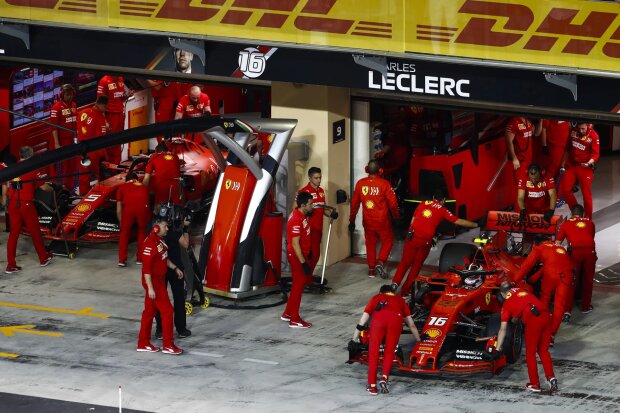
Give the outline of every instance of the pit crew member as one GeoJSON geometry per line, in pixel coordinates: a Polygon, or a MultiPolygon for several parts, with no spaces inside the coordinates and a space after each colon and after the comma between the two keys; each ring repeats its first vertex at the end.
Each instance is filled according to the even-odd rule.
{"type": "MultiPolygon", "coordinates": [[[[109,124],[107,120],[106,108],[109,100],[105,94],[97,97],[95,104],[91,107],[80,111],[78,115],[78,141],[82,141],[102,136],[109,132],[109,124]]],[[[79,170],[80,174],[79,181],[79,191],[81,195],[86,194],[90,188],[91,174],[98,180],[100,176],[100,161],[107,158],[106,150],[99,150],[88,153],[88,157],[91,162],[89,166],[83,166],[80,162],[79,170]]]]}
{"type": "MultiPolygon", "coordinates": [[[[52,127],[51,131],[52,139],[47,150],[52,150],[72,144],[77,136],[77,107],[74,101],[75,95],[75,88],[70,84],[65,84],[61,86],[60,95],[60,100],[54,103],[51,108],[49,121],[63,128],[52,127]]],[[[70,190],[74,189],[75,176],[74,175],[77,171],[77,159],[73,158],[58,163],[54,165],[54,176],[64,176],[64,178],[57,180],[63,183],[66,188],[70,190]]]]}
{"type": "MultiPolygon", "coordinates": [[[[584,217],[584,207],[578,204],[572,208],[572,217],[566,221],[560,226],[556,239],[556,243],[560,244],[565,238],[569,245],[568,249],[576,269],[577,275],[581,280],[581,310],[583,314],[589,313],[593,310],[592,301],[592,294],[593,282],[597,258],[595,242],[595,224],[589,219],[584,217]]],[[[570,312],[573,308],[571,298],[567,307],[568,315],[565,311],[565,318],[570,319],[570,312]]]]}
{"type": "Polygon", "coordinates": [[[508,159],[512,162],[514,171],[515,183],[520,177],[525,175],[526,167],[531,164],[533,155],[532,150],[533,145],[534,125],[525,117],[521,116],[512,118],[508,123],[505,132],[505,136],[508,153],[508,159]]]}
{"type": "Polygon", "coordinates": [[[137,242],[138,246],[136,260],[137,263],[142,264],[141,255],[151,217],[151,211],[149,203],[149,193],[147,187],[141,182],[140,182],[136,173],[132,172],[126,176],[126,182],[117,189],[116,196],[117,201],[116,206],[116,214],[120,224],[120,229],[119,250],[118,255],[119,259],[118,264],[119,267],[126,267],[128,244],[132,228],[135,222],[137,225],[137,242]]]}
{"type": "Polygon", "coordinates": [[[367,391],[372,395],[377,395],[377,380],[380,346],[384,343],[382,374],[379,384],[380,393],[389,393],[389,377],[396,348],[402,331],[403,319],[417,342],[422,340],[412,319],[409,307],[401,296],[395,295],[390,284],[385,284],[380,289],[380,293],[372,297],[366,306],[353,335],[353,341],[358,343],[360,334],[371,316],[368,355],[368,378],[367,391]]]}
{"type": "Polygon", "coordinates": [[[397,219],[399,215],[397,200],[393,190],[389,182],[381,177],[383,171],[376,160],[370,160],[366,168],[367,177],[361,179],[356,183],[351,203],[349,223],[349,231],[353,232],[355,228],[355,219],[361,204],[363,213],[363,223],[367,254],[367,260],[369,269],[368,276],[373,278],[377,272],[383,279],[388,277],[385,266],[394,242],[391,222],[391,218],[397,219]],[[377,242],[381,243],[378,259],[376,254],[377,242]]]}
{"type": "Polygon", "coordinates": [[[167,269],[172,269],[176,274],[178,278],[183,278],[183,272],[168,257],[168,248],[163,239],[168,231],[168,221],[157,214],[153,229],[144,242],[144,249],[142,253],[142,283],[145,293],[144,308],[141,319],[141,325],[137,349],[138,352],[157,352],[161,349],[150,343],[153,318],[158,310],[161,315],[163,328],[163,345],[162,352],[167,354],[178,355],[184,351],[176,346],[173,339],[173,309],[168,296],[165,281],[167,269]]]}
{"type": "Polygon", "coordinates": [[[392,281],[395,290],[399,286],[408,270],[410,270],[401,290],[401,296],[409,296],[411,286],[417,277],[422,266],[431,249],[436,230],[439,225],[444,219],[457,225],[469,228],[475,228],[479,225],[474,222],[456,217],[444,206],[446,198],[446,191],[439,187],[434,193],[433,200],[429,201],[424,201],[417,207],[412,219],[404,245],[402,258],[398,265],[392,281]]]}
{"type": "Polygon", "coordinates": [[[180,98],[176,108],[175,119],[181,119],[206,116],[211,116],[210,100],[208,95],[202,92],[200,87],[197,85],[193,85],[190,89],[189,93],[180,98]]]}
{"type": "Polygon", "coordinates": [[[592,219],[593,206],[591,185],[593,180],[595,164],[599,159],[600,155],[600,146],[599,137],[596,131],[594,131],[591,125],[585,122],[579,122],[576,127],[571,130],[570,137],[567,149],[567,155],[563,167],[565,170],[560,187],[560,198],[562,196],[571,209],[578,203],[573,193],[572,189],[576,182],[578,182],[583,195],[584,217],[592,219]]]}
{"type": "Polygon", "coordinates": [[[308,257],[311,250],[311,229],[308,217],[313,211],[312,195],[306,192],[299,192],[297,196],[297,208],[293,210],[287,222],[287,255],[292,274],[292,282],[291,289],[286,308],[280,317],[282,321],[288,321],[291,328],[308,328],[312,327],[312,323],[304,321],[299,314],[301,298],[306,282],[306,276],[312,276],[312,270],[308,257]]]}
{"type": "Polygon", "coordinates": [[[168,151],[165,142],[161,142],[156,148],[156,152],[150,158],[145,168],[145,175],[143,181],[155,195],[154,200],[154,204],[161,204],[171,202],[174,204],[180,204],[183,200],[183,194],[179,194],[179,182],[181,175],[181,163],[179,158],[175,153],[168,151]],[[151,182],[152,175],[155,174],[155,181],[151,182]]]}
{"type": "Polygon", "coordinates": [[[536,356],[537,352],[543,366],[550,392],[558,391],[558,387],[549,350],[551,335],[548,309],[532,294],[521,288],[513,288],[509,282],[503,282],[500,286],[500,293],[505,300],[502,307],[500,328],[497,343],[497,354],[501,354],[507,331],[508,323],[513,317],[521,320],[525,326],[526,359],[529,378],[526,389],[533,392],[541,392],[536,356]]]}
{"type": "Polygon", "coordinates": [[[561,165],[571,129],[569,121],[553,120],[543,120],[541,136],[543,157],[541,161],[542,165],[545,169],[545,175],[552,178],[556,179],[561,165]]]}
{"type": "MultiPolygon", "coordinates": [[[[127,89],[122,76],[112,76],[106,75],[99,80],[97,88],[97,96],[105,95],[109,99],[106,111],[106,115],[110,126],[108,134],[124,130],[125,118],[125,103],[129,97],[133,96],[133,91],[127,89]]],[[[121,162],[122,145],[111,147],[106,149],[109,162],[117,164],[121,162]]]]}
{"type": "Polygon", "coordinates": [[[554,178],[551,176],[542,176],[542,169],[539,164],[534,163],[529,165],[527,172],[527,176],[520,177],[518,181],[517,203],[521,211],[521,215],[524,216],[528,213],[533,213],[544,214],[544,219],[550,221],[555,209],[557,197],[554,178]]]}
{"type": "MultiPolygon", "coordinates": [[[[45,175],[39,171],[31,171],[2,185],[2,204],[6,206],[8,201],[9,235],[7,245],[7,265],[5,273],[9,274],[17,272],[22,269],[16,262],[17,243],[23,226],[29,231],[42,268],[51,262],[53,255],[45,249],[39,225],[38,216],[34,203],[34,195],[37,187],[48,192],[52,190],[51,186],[41,181],[45,175]]],[[[29,146],[24,146],[19,150],[20,162],[31,158],[34,154],[33,148],[29,146]]]]}

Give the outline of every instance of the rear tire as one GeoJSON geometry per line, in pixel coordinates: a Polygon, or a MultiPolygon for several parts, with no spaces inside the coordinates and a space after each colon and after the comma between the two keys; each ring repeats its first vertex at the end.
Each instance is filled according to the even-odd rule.
{"type": "Polygon", "coordinates": [[[450,268],[456,265],[464,265],[466,257],[471,263],[478,249],[475,245],[463,243],[448,243],[443,248],[440,255],[439,264],[439,272],[441,273],[448,272],[450,268]]]}

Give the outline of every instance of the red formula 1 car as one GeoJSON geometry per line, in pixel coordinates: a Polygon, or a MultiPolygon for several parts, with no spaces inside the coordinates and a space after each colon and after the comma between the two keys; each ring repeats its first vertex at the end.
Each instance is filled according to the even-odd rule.
{"type": "MultiPolygon", "coordinates": [[[[37,206],[40,226],[45,238],[61,243],[67,242],[72,245],[78,242],[95,243],[118,241],[120,233],[119,223],[116,216],[116,203],[115,196],[118,186],[125,182],[125,176],[131,171],[136,171],[141,178],[149,156],[143,155],[117,165],[106,164],[106,172],[109,177],[101,180],[82,198],[72,196],[67,190],[60,190],[51,194],[38,192],[37,206]]],[[[205,147],[188,140],[175,138],[168,142],[168,149],[177,154],[181,161],[181,170],[182,178],[179,183],[179,190],[183,192],[187,202],[186,206],[193,211],[201,210],[209,203],[219,175],[219,168],[215,156],[205,147]]],[[[74,257],[74,249],[61,244],[58,248],[53,248],[57,253],[70,255],[74,257]]],[[[156,173],[153,177],[153,183],[157,180],[156,173]]]]}
{"type": "MultiPolygon", "coordinates": [[[[412,316],[420,331],[427,334],[429,338],[414,345],[409,354],[405,355],[402,346],[397,349],[395,365],[401,373],[426,374],[497,374],[508,364],[518,361],[522,350],[523,328],[521,323],[511,323],[502,354],[494,354],[496,337],[499,330],[502,299],[498,292],[500,283],[505,280],[511,280],[529,251],[534,234],[553,236],[562,218],[555,215],[550,222],[543,221],[543,215],[533,214],[520,221],[518,213],[506,212],[489,212],[484,230],[475,240],[480,246],[463,243],[448,243],[441,252],[438,272],[430,275],[419,275],[416,281],[416,288],[411,298],[412,316]]],[[[368,332],[362,335],[362,345],[350,353],[350,362],[368,363],[367,352],[368,332]]]]}

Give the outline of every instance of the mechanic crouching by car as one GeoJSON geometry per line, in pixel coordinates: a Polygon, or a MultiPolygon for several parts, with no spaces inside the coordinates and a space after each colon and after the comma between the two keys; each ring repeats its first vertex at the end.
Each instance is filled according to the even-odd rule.
{"type": "Polygon", "coordinates": [[[527,276],[538,263],[542,264],[542,268],[526,280],[533,285],[542,276],[540,299],[542,304],[551,312],[551,301],[553,297],[553,310],[551,326],[551,340],[552,344],[562,321],[563,315],[572,301],[572,297],[575,277],[573,263],[565,248],[557,245],[551,241],[544,241],[535,246],[522,264],[515,276],[513,281],[517,284],[527,276]]]}
{"type": "Polygon", "coordinates": [[[147,231],[151,216],[151,210],[149,204],[149,193],[147,187],[140,182],[136,173],[132,172],[126,176],[126,182],[117,189],[116,198],[116,214],[120,224],[120,229],[119,250],[118,255],[119,259],[118,264],[119,267],[126,267],[129,239],[133,225],[137,223],[137,242],[138,246],[136,260],[136,264],[142,264],[141,253],[142,255],[144,241],[147,235],[147,231]]]}
{"type": "Polygon", "coordinates": [[[168,231],[168,219],[157,215],[155,219],[153,229],[145,241],[142,253],[142,285],[145,290],[144,308],[141,319],[141,325],[137,349],[138,352],[159,352],[160,348],[152,345],[150,341],[154,315],[159,311],[162,318],[163,347],[162,352],[166,354],[178,355],[182,354],[183,350],[175,346],[173,336],[173,309],[168,296],[165,278],[168,269],[172,269],[179,279],[183,278],[183,272],[168,257],[168,248],[162,237],[165,237],[168,231]]]}
{"type": "Polygon", "coordinates": [[[529,378],[526,389],[533,392],[541,392],[536,353],[540,357],[550,392],[558,391],[558,387],[549,350],[551,338],[549,315],[548,309],[532,294],[522,288],[513,288],[510,282],[503,282],[500,286],[500,293],[505,300],[502,307],[500,329],[498,334],[496,355],[502,354],[503,346],[506,336],[509,321],[514,318],[520,319],[525,326],[526,359],[529,378]]]}
{"type": "Polygon", "coordinates": [[[183,200],[183,195],[179,193],[181,172],[180,171],[181,165],[179,157],[174,153],[169,151],[165,142],[161,142],[156,148],[156,152],[150,158],[145,168],[145,174],[143,182],[150,190],[154,192],[154,204],[161,204],[171,202],[174,204],[180,204],[183,200]],[[150,180],[155,173],[155,180],[154,185],[150,180]]]}
{"type": "MultiPolygon", "coordinates": [[[[171,225],[163,239],[168,247],[168,259],[184,272],[184,267],[181,252],[188,249],[190,245],[189,234],[189,227],[191,223],[191,218],[188,214],[178,217],[171,216],[174,207],[161,205],[159,209],[159,214],[166,218],[171,225]],[[177,222],[177,218],[181,220],[181,222],[177,222]]],[[[174,270],[168,268],[166,275],[166,283],[170,285],[173,298],[174,320],[174,324],[179,338],[185,338],[191,336],[191,332],[186,326],[185,293],[184,282],[184,278],[179,278],[174,270]]],[[[162,326],[160,313],[156,314],[156,331],[155,335],[158,339],[162,337],[162,326]]]]}
{"type": "MultiPolygon", "coordinates": [[[[353,335],[353,342],[359,342],[360,332],[366,329],[365,325],[371,317],[369,336],[368,363],[368,380],[367,391],[372,395],[377,395],[378,391],[376,382],[378,369],[380,346],[385,340],[383,357],[382,374],[379,384],[380,391],[384,394],[389,393],[389,377],[396,349],[402,330],[403,319],[417,342],[422,340],[412,319],[409,307],[401,296],[395,295],[391,285],[387,284],[380,287],[380,293],[372,297],[366,306],[353,335]]],[[[424,339],[428,337],[423,333],[424,339]]]]}
{"type": "Polygon", "coordinates": [[[447,194],[442,188],[438,188],[434,193],[433,200],[429,201],[424,201],[417,207],[408,230],[408,232],[403,249],[403,254],[392,281],[393,288],[396,289],[403,279],[408,270],[410,270],[401,290],[401,296],[409,296],[411,286],[417,277],[421,268],[431,249],[436,230],[439,225],[444,219],[457,225],[469,228],[475,228],[479,225],[474,222],[456,217],[444,206],[447,194]]]}

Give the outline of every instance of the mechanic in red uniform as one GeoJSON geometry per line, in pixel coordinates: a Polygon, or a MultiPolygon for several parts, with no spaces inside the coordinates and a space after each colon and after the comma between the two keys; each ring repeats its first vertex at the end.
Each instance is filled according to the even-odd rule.
{"type": "MultiPolygon", "coordinates": [[[[60,100],[54,103],[51,109],[49,121],[61,127],[60,128],[52,127],[51,130],[52,139],[47,150],[54,150],[74,143],[74,140],[77,136],[77,107],[74,101],[75,95],[75,88],[70,84],[65,84],[61,86],[60,96],[60,100]]],[[[65,177],[57,181],[63,182],[64,186],[69,190],[74,189],[75,175],[77,171],[77,159],[73,158],[58,163],[54,165],[54,176],[63,176],[65,177]]]]}
{"type": "MultiPolygon", "coordinates": [[[[123,76],[104,76],[98,81],[97,92],[97,96],[106,95],[109,100],[106,111],[106,115],[110,126],[108,134],[124,130],[125,118],[125,103],[129,97],[133,96],[134,91],[126,89],[123,76]]],[[[111,147],[106,149],[109,162],[117,164],[121,163],[122,145],[111,147]]]]}
{"type": "Polygon", "coordinates": [[[180,204],[183,200],[183,196],[179,194],[179,180],[181,176],[181,163],[179,157],[175,153],[168,151],[164,141],[157,146],[156,151],[150,158],[145,168],[145,174],[143,182],[155,195],[154,204],[168,203],[170,201],[174,204],[180,204]],[[152,175],[155,174],[155,182],[151,182],[152,175]]]}
{"type": "Polygon", "coordinates": [[[569,121],[553,120],[543,120],[541,138],[542,144],[543,158],[541,162],[545,170],[545,176],[556,179],[561,165],[571,129],[569,121]]]}
{"type": "MultiPolygon", "coordinates": [[[[377,395],[377,377],[380,348],[385,338],[383,357],[382,374],[379,384],[381,393],[385,394],[389,393],[389,377],[397,344],[398,344],[402,329],[403,321],[405,321],[416,341],[421,341],[421,337],[413,321],[409,307],[401,296],[395,295],[391,286],[386,284],[380,288],[380,293],[372,297],[366,306],[353,335],[353,341],[358,343],[360,332],[365,330],[365,326],[371,316],[368,355],[368,378],[367,391],[372,395],[377,395]]],[[[424,333],[424,339],[428,338],[424,333]]]]}
{"type": "Polygon", "coordinates": [[[558,391],[558,384],[555,375],[549,349],[551,338],[549,315],[547,308],[532,294],[521,288],[511,288],[510,282],[505,282],[500,285],[500,293],[505,300],[502,307],[501,316],[501,323],[497,343],[497,353],[501,354],[507,331],[508,323],[512,318],[518,318],[524,323],[525,330],[526,359],[529,378],[526,389],[533,392],[541,392],[536,356],[537,352],[542,364],[550,392],[558,391]]]}
{"type": "Polygon", "coordinates": [[[555,209],[557,197],[554,178],[551,176],[542,176],[542,168],[537,164],[534,163],[529,165],[527,172],[527,176],[520,177],[518,181],[517,202],[523,216],[529,213],[544,214],[544,219],[550,221],[555,209]]]}
{"type": "Polygon", "coordinates": [[[534,247],[522,264],[515,276],[513,281],[517,284],[529,274],[536,264],[541,263],[542,267],[537,273],[528,278],[528,282],[533,283],[537,281],[542,276],[540,299],[543,305],[550,310],[551,299],[553,298],[553,309],[551,329],[552,339],[556,335],[562,321],[563,314],[572,300],[573,289],[575,280],[573,263],[565,248],[556,244],[551,241],[544,241],[534,247]]]}
{"type": "Polygon", "coordinates": [[[211,115],[210,100],[208,95],[202,92],[200,87],[194,84],[190,89],[189,93],[181,97],[176,108],[175,119],[181,119],[199,117],[211,115]]]}
{"type": "Polygon", "coordinates": [[[567,151],[568,156],[563,165],[565,170],[560,187],[560,195],[564,199],[571,209],[578,203],[573,193],[572,189],[576,182],[578,182],[582,192],[584,209],[586,218],[592,219],[593,206],[591,185],[594,175],[593,169],[600,156],[600,146],[598,134],[593,130],[591,125],[585,122],[579,122],[576,127],[571,130],[567,151]]]}
{"type": "MultiPolygon", "coordinates": [[[[572,208],[572,217],[566,221],[560,226],[556,239],[556,243],[560,243],[566,238],[569,246],[568,250],[574,263],[577,274],[581,279],[581,310],[583,314],[588,314],[593,310],[592,301],[592,294],[593,282],[597,258],[595,243],[595,225],[590,219],[583,217],[584,213],[584,207],[578,204],[572,208]]],[[[566,310],[569,310],[568,318],[570,321],[570,312],[573,306],[572,301],[573,295],[566,310]]]]}
{"type": "Polygon", "coordinates": [[[534,125],[526,118],[522,116],[513,118],[507,124],[505,132],[506,143],[508,152],[508,158],[513,164],[515,183],[520,177],[525,176],[527,166],[532,163],[533,155],[533,145],[534,125]]]}
{"type": "Polygon", "coordinates": [[[444,219],[457,225],[469,228],[475,228],[479,225],[474,222],[456,217],[444,206],[446,198],[446,192],[441,187],[434,192],[433,200],[429,201],[424,201],[417,207],[408,230],[408,234],[404,245],[402,258],[399,263],[393,279],[392,284],[395,291],[409,269],[409,273],[401,290],[401,296],[409,296],[411,286],[417,277],[422,266],[431,249],[436,230],[439,225],[444,219]]]}
{"type": "MultiPolygon", "coordinates": [[[[14,178],[10,183],[4,183],[2,187],[2,204],[7,206],[7,196],[8,200],[7,210],[9,217],[9,224],[10,230],[7,245],[7,265],[5,273],[10,274],[20,271],[21,267],[17,265],[16,260],[17,244],[23,225],[30,234],[42,268],[47,266],[54,256],[45,249],[39,225],[38,216],[34,203],[34,196],[37,186],[48,192],[53,189],[46,183],[41,184],[40,180],[45,176],[39,171],[31,171],[18,178],[14,178]]],[[[25,146],[19,149],[20,162],[32,157],[34,153],[33,148],[29,146],[25,146]]]]}
{"type": "Polygon", "coordinates": [[[168,257],[168,249],[163,239],[169,229],[167,219],[157,215],[153,229],[144,242],[144,249],[142,253],[142,285],[146,292],[137,349],[140,352],[157,352],[161,349],[150,343],[153,319],[158,310],[160,314],[163,327],[162,331],[163,339],[162,343],[163,347],[162,352],[167,354],[178,355],[184,351],[174,344],[173,335],[173,308],[168,296],[165,279],[168,267],[175,271],[179,279],[183,277],[183,273],[168,257]]]}
{"type": "Polygon", "coordinates": [[[323,227],[323,217],[326,216],[334,219],[338,219],[338,214],[334,207],[326,205],[326,200],[325,191],[320,187],[322,176],[321,169],[317,167],[311,167],[308,171],[309,181],[307,185],[299,190],[299,192],[306,192],[312,195],[313,210],[309,218],[311,230],[311,253],[309,263],[313,271],[318,262],[321,252],[321,246],[323,227]]]}
{"type": "Polygon", "coordinates": [[[149,205],[149,192],[146,186],[140,182],[136,173],[132,172],[126,176],[126,182],[117,189],[116,196],[116,214],[120,224],[119,256],[118,267],[126,267],[128,245],[129,239],[133,225],[137,223],[137,242],[138,246],[136,259],[137,263],[141,263],[141,254],[143,250],[144,241],[147,235],[147,230],[151,217],[151,209],[149,205]]]}
{"type": "Polygon", "coordinates": [[[312,195],[306,192],[299,192],[297,196],[297,208],[290,214],[287,224],[287,253],[292,275],[292,284],[286,308],[280,317],[282,321],[288,321],[291,328],[308,328],[312,327],[312,323],[304,321],[299,314],[301,298],[306,282],[306,276],[312,276],[312,270],[308,257],[311,250],[311,225],[308,219],[313,210],[312,195]]]}
{"type": "MultiPolygon", "coordinates": [[[[95,104],[91,107],[80,111],[78,115],[78,141],[82,141],[102,136],[108,133],[109,129],[109,125],[107,118],[106,110],[108,102],[108,97],[104,95],[97,97],[95,104]]],[[[91,174],[98,180],[100,176],[100,163],[102,159],[107,159],[106,150],[99,150],[88,153],[88,157],[91,162],[89,166],[79,166],[80,177],[79,178],[79,191],[82,196],[90,190],[91,174]]]]}
{"type": "Polygon", "coordinates": [[[369,270],[368,275],[373,278],[377,272],[383,279],[388,277],[385,266],[394,242],[391,218],[397,219],[399,215],[397,199],[389,182],[380,177],[383,171],[376,160],[370,160],[366,168],[369,177],[360,179],[356,184],[351,202],[349,232],[355,231],[355,219],[361,204],[363,213],[363,224],[369,270]],[[376,254],[377,241],[381,243],[378,260],[376,254]]]}

